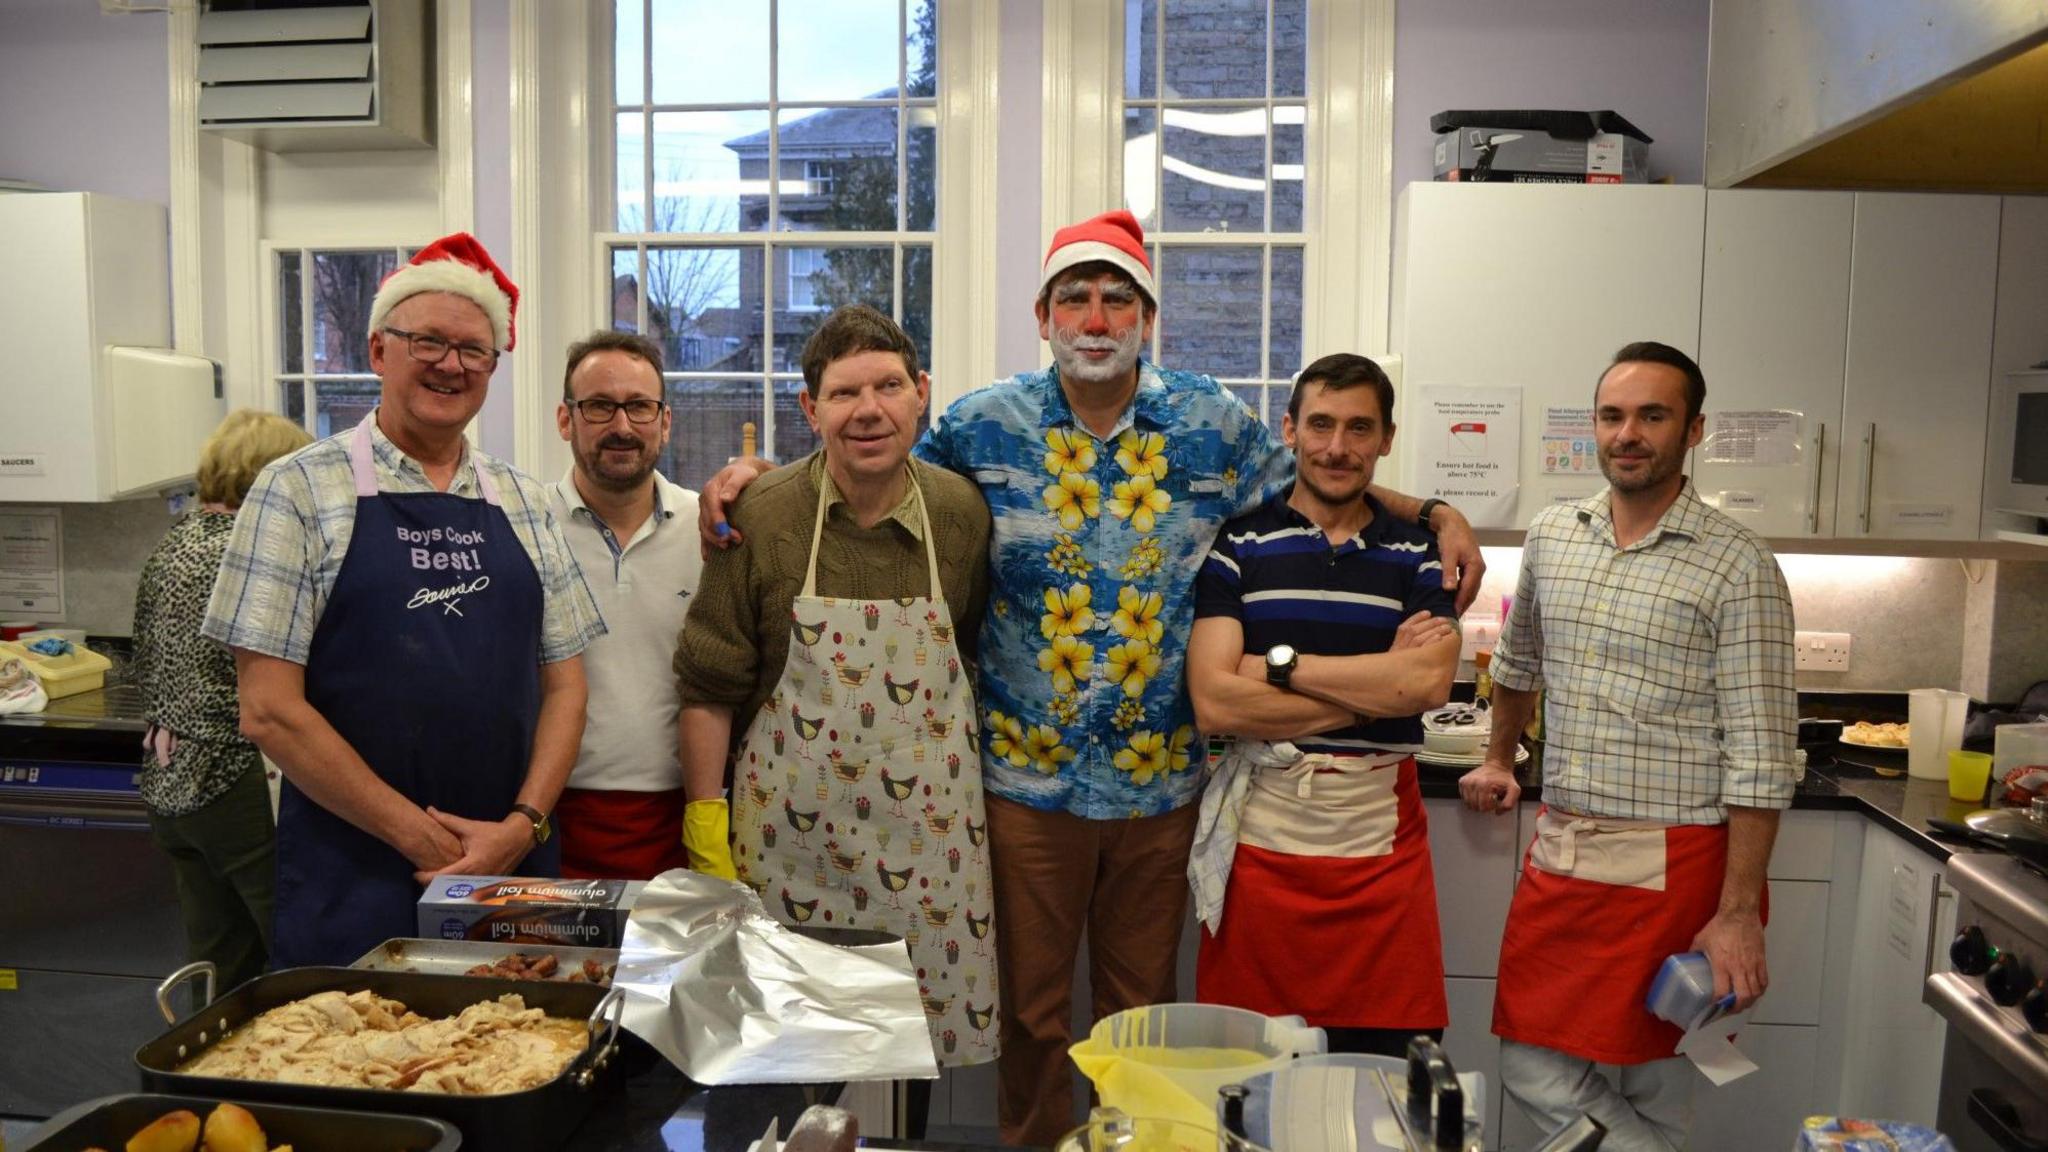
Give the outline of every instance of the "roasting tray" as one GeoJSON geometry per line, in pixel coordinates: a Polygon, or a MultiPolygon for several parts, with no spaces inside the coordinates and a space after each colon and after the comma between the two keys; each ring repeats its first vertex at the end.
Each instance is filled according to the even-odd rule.
{"type": "Polygon", "coordinates": [[[617,964],[620,954],[619,949],[423,938],[391,938],[353,962],[352,968],[387,971],[462,975],[477,964],[492,964],[511,954],[520,953],[530,956],[552,954],[558,959],[563,975],[579,969],[585,959],[593,959],[607,967],[617,964]]]}
{"type": "MultiPolygon", "coordinates": [[[[298,1152],[453,1152],[463,1144],[459,1133],[446,1122],[425,1117],[301,1107],[237,1099],[258,1121],[272,1146],[289,1144],[298,1152]]],[[[220,1100],[216,1098],[146,1094],[128,1094],[99,1098],[75,1106],[46,1122],[29,1136],[24,1152],[81,1152],[89,1148],[121,1148],[142,1127],[177,1109],[188,1109],[204,1119],[220,1100]]]]}
{"type": "Polygon", "coordinates": [[[583,982],[510,980],[425,973],[314,967],[289,969],[260,976],[213,1000],[213,965],[203,961],[185,966],[158,986],[158,1004],[172,1028],[135,1052],[144,1091],[211,1098],[229,1098],[357,1112],[392,1112],[436,1118],[453,1124],[471,1147],[507,1152],[556,1149],[588,1113],[597,1081],[617,1073],[611,1058],[622,1032],[618,1022],[624,994],[583,982]],[[344,1088],[181,1074],[174,1070],[223,1035],[269,1009],[328,990],[364,990],[401,1001],[412,1011],[429,1016],[450,1016],[473,1004],[515,992],[549,1015],[587,1020],[589,1047],[550,1082],[522,1092],[481,1096],[344,1088]],[[204,977],[204,1008],[176,1021],[170,995],[182,983],[204,977]]]}

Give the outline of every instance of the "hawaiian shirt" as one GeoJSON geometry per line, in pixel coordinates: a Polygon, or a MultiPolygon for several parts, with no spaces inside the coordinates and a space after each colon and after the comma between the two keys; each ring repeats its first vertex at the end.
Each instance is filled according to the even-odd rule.
{"type": "Polygon", "coordinates": [[[1243,402],[1207,376],[1163,369],[1142,361],[1136,397],[1108,437],[1099,439],[1077,422],[1060,386],[1056,367],[1019,375],[957,400],[916,446],[919,457],[974,479],[992,513],[990,597],[980,640],[979,698],[984,782],[990,794],[1032,807],[1094,819],[1142,817],[1172,811],[1198,799],[1205,753],[1185,685],[1185,644],[1192,627],[1195,576],[1223,524],[1284,490],[1294,474],[1291,454],[1243,402]]]}

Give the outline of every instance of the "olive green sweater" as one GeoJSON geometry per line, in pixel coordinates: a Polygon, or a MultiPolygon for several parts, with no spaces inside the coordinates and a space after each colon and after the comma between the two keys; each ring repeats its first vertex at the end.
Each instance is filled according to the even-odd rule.
{"type": "MultiPolygon", "coordinates": [[[[743,541],[708,558],[678,641],[674,665],[682,704],[725,704],[735,708],[733,740],[737,743],[781,678],[787,656],[793,603],[803,586],[817,501],[827,481],[820,453],[765,474],[750,485],[728,515],[743,541]]],[[[904,503],[872,528],[860,528],[834,489],[819,546],[817,595],[876,600],[930,595],[927,562],[913,493],[906,489],[904,503]]],[[[959,475],[913,460],[909,463],[923,492],[938,550],[941,584],[962,650],[971,655],[986,600],[990,514],[977,488],[959,475]]]]}

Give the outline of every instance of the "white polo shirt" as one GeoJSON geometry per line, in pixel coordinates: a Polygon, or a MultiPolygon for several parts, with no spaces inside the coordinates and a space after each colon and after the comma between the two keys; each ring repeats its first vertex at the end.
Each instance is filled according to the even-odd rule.
{"type": "Polygon", "coordinates": [[[587,508],[575,485],[573,464],[569,473],[549,489],[549,505],[609,629],[582,653],[588,688],[587,719],[569,787],[627,791],[660,791],[681,788],[682,777],[677,755],[679,701],[672,663],[677,638],[701,574],[702,562],[697,529],[698,495],[654,474],[657,510],[624,543],[587,508]]]}

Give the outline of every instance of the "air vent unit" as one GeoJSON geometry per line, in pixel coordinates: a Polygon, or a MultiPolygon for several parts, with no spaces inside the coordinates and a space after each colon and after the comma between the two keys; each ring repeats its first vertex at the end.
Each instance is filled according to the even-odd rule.
{"type": "Polygon", "coordinates": [[[339,151],[433,146],[431,84],[434,45],[431,0],[325,0],[320,7],[284,0],[207,0],[199,21],[199,117],[202,128],[273,151],[339,151]]]}

